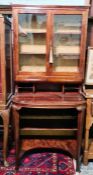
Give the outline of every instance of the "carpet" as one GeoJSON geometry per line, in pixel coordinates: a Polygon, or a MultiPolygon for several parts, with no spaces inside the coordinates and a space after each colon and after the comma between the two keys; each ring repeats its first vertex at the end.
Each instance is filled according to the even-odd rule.
{"type": "Polygon", "coordinates": [[[47,150],[46,151],[44,150],[42,151],[35,149],[23,152],[21,152],[20,158],[20,162],[19,169],[16,173],[15,170],[15,152],[14,148],[12,148],[9,153],[7,160],[9,162],[9,166],[8,167],[4,167],[2,161],[2,150],[0,150],[0,175],[75,175],[75,171],[74,164],[72,158],[71,158],[67,155],[57,152],[51,152],[47,150]]]}

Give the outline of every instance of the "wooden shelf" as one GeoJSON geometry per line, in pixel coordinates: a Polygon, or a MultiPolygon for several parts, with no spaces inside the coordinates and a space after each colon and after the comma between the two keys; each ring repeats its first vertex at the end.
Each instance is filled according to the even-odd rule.
{"type": "Polygon", "coordinates": [[[27,115],[25,116],[21,116],[21,119],[27,119],[25,120],[30,119],[39,119],[37,120],[42,119],[50,119],[48,120],[57,119],[57,120],[60,119],[58,120],[63,119],[73,119],[73,116],[68,115],[70,116],[59,116],[61,115],[54,116],[40,115],[41,116],[36,115],[30,116],[31,115],[27,115]]]}
{"type": "MultiPolygon", "coordinates": [[[[80,59],[79,55],[68,55],[70,56],[66,55],[59,55],[58,54],[57,59],[61,59],[67,62],[67,61],[71,61],[74,60],[72,61],[79,60],[80,59]]],[[[56,54],[53,55],[56,56],[56,54]]]]}
{"type": "Polygon", "coordinates": [[[46,54],[46,45],[30,45],[22,44],[20,47],[20,54],[46,54]]]}
{"type": "Polygon", "coordinates": [[[22,32],[27,33],[46,33],[46,29],[34,29],[28,28],[24,28],[23,27],[22,32]]]}
{"type": "Polygon", "coordinates": [[[67,54],[71,55],[69,54],[76,55],[80,54],[80,47],[78,46],[58,46],[57,48],[56,46],[56,50],[55,48],[56,52],[55,50],[56,54],[64,54],[67,55],[67,54]]]}
{"type": "Polygon", "coordinates": [[[54,33],[57,34],[81,34],[81,30],[77,29],[59,29],[54,33]]]}
{"type": "Polygon", "coordinates": [[[74,66],[73,67],[69,66],[62,66],[64,67],[60,66],[57,66],[55,69],[56,72],[62,72],[60,71],[65,72],[78,72],[79,71],[78,67],[74,66]]]}
{"type": "Polygon", "coordinates": [[[45,128],[39,128],[41,129],[37,128],[32,128],[28,129],[30,128],[25,128],[25,132],[24,133],[24,128],[20,130],[21,135],[37,135],[38,132],[38,135],[43,135],[41,136],[46,135],[50,136],[48,135],[52,136],[54,135],[55,136],[63,136],[61,135],[65,136],[63,135],[67,136],[74,135],[77,130],[77,128],[73,129],[72,128],[70,129],[65,128],[67,129],[64,128],[62,129],[53,128],[55,129],[45,128]]]}
{"type": "MultiPolygon", "coordinates": [[[[81,30],[79,29],[59,29],[54,33],[63,34],[81,34],[81,30]]],[[[25,33],[42,33],[40,34],[45,33],[47,32],[46,29],[28,29],[24,28],[22,31],[25,33]]]]}
{"type": "MultiPolygon", "coordinates": [[[[20,54],[46,54],[46,46],[44,45],[30,45],[22,44],[20,47],[20,54]]],[[[56,46],[55,53],[58,54],[63,54],[68,55],[69,54],[76,55],[80,54],[80,47],[78,46],[58,46],[57,48],[56,46]]]]}
{"type": "Polygon", "coordinates": [[[46,70],[45,66],[22,66],[21,69],[21,71],[30,72],[45,72],[46,70]]]}

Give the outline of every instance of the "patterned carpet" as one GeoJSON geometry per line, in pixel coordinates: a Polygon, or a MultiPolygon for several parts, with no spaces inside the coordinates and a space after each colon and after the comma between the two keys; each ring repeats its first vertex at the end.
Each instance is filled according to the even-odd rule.
{"type": "Polygon", "coordinates": [[[18,172],[15,172],[15,150],[13,149],[11,149],[10,153],[7,160],[8,161],[10,166],[6,168],[2,165],[2,160],[0,163],[1,163],[0,168],[0,175],[34,175],[75,175],[75,171],[73,161],[69,156],[60,153],[48,152],[43,152],[39,153],[35,152],[34,153],[30,150],[25,152],[24,155],[22,152],[21,157],[21,159],[18,172]]]}
{"type": "MultiPolygon", "coordinates": [[[[3,166],[2,151],[2,145],[0,142],[0,175],[93,175],[93,162],[89,162],[88,165],[88,166],[81,165],[81,172],[79,173],[78,174],[75,170],[76,163],[75,159],[74,161],[67,155],[61,153],[55,152],[45,152],[43,151],[40,153],[37,152],[35,148],[34,153],[32,149],[28,151],[21,152],[21,157],[20,161],[19,170],[18,172],[15,172],[15,152],[14,148],[11,149],[9,153],[8,160],[10,166],[6,168],[3,166]]],[[[27,143],[26,142],[27,148],[25,149],[28,149],[31,145],[27,145],[27,143]]],[[[36,140],[36,142],[40,144],[39,140],[36,140]]],[[[32,147],[36,147],[34,146],[36,145],[32,144],[32,147]]],[[[53,143],[54,145],[54,140],[53,143]]]]}

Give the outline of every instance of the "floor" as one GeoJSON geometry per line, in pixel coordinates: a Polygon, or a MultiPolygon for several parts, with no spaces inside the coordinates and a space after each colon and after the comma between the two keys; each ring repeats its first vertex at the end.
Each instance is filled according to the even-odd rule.
{"type": "MultiPolygon", "coordinates": [[[[82,162],[81,166],[80,170],[82,171],[79,173],[77,171],[75,175],[93,175],[93,161],[90,161],[86,167],[82,162]]],[[[76,161],[74,160],[73,160],[75,168],[76,166],[76,161]]]]}
{"type": "MultiPolygon", "coordinates": [[[[87,167],[86,165],[85,167],[82,163],[81,167],[81,171],[80,175],[93,175],[93,162],[89,162],[87,167]]],[[[77,173],[76,175],[78,175],[77,173]]]]}

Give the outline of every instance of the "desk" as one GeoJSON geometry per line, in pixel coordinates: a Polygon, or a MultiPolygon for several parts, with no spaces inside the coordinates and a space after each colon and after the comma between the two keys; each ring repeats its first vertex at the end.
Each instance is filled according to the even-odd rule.
{"type": "MultiPolygon", "coordinates": [[[[73,109],[73,108],[77,110],[78,111],[77,122],[77,128],[74,128],[76,131],[76,138],[77,143],[76,152],[76,157],[75,157],[77,161],[77,171],[81,170],[80,169],[80,155],[82,138],[82,134],[84,114],[85,104],[85,100],[82,95],[78,92],[72,93],[52,92],[37,92],[33,93],[25,93],[15,94],[12,99],[12,105],[13,117],[15,134],[15,138],[16,154],[16,169],[18,168],[19,152],[19,141],[20,141],[19,137],[20,133],[19,122],[20,118],[19,113],[20,109],[25,108],[32,108],[39,109],[37,108],[50,109],[73,109]]],[[[69,132],[69,128],[68,127],[67,132],[69,132]]],[[[50,133],[52,130],[53,129],[50,129],[50,133]]],[[[44,130],[41,131],[44,132],[44,130]]],[[[55,131],[58,132],[58,130],[55,131]]],[[[72,154],[73,156],[73,151],[72,154]]],[[[73,130],[73,128],[71,129],[73,130]]]]}
{"type": "Polygon", "coordinates": [[[8,166],[8,164],[6,160],[7,154],[8,138],[8,134],[9,122],[9,113],[10,109],[3,109],[5,110],[0,110],[0,117],[2,118],[3,122],[3,129],[4,127],[3,131],[4,135],[3,133],[3,156],[4,166],[8,166]]]}
{"type": "Polygon", "coordinates": [[[91,140],[89,138],[89,132],[91,127],[93,123],[93,111],[92,107],[93,103],[93,90],[87,90],[86,92],[85,90],[85,95],[87,104],[86,111],[86,118],[85,133],[85,142],[84,147],[85,145],[84,150],[84,156],[83,161],[84,165],[87,165],[88,164],[88,160],[91,159],[93,159],[93,142],[91,142],[91,140]]]}

